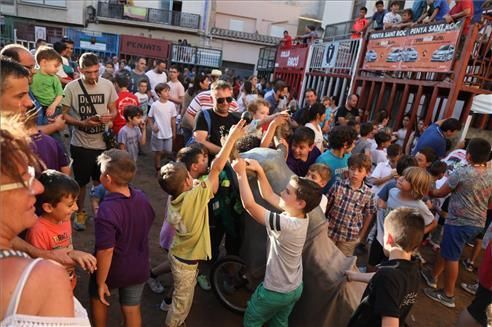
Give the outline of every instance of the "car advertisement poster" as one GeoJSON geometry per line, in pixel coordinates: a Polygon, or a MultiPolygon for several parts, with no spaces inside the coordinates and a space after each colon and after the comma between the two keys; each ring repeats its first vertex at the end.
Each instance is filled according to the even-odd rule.
{"type": "Polygon", "coordinates": [[[460,21],[452,24],[443,23],[424,25],[420,25],[402,30],[390,30],[370,33],[362,70],[399,71],[451,72],[453,60],[455,56],[460,34],[462,23],[460,21]]]}

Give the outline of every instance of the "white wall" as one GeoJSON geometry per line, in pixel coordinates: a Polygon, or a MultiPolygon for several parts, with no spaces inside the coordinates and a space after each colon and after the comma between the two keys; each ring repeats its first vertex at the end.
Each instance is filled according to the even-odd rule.
{"type": "Polygon", "coordinates": [[[85,20],[85,16],[86,1],[73,1],[67,0],[67,8],[58,7],[28,4],[17,1],[17,16],[26,18],[39,19],[60,23],[83,25],[85,20]]]}

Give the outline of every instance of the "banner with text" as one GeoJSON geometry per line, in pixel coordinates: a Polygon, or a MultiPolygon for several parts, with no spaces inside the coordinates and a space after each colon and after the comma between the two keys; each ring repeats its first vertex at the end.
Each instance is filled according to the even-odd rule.
{"type": "Polygon", "coordinates": [[[363,67],[364,70],[403,71],[438,72],[450,72],[452,67],[453,60],[457,51],[462,22],[450,23],[452,24],[442,23],[427,25],[421,25],[403,30],[394,30],[374,32],[369,35],[363,67]]]}
{"type": "Polygon", "coordinates": [[[309,48],[307,47],[299,47],[301,48],[280,49],[277,52],[277,56],[275,64],[275,68],[299,68],[301,69],[305,67],[309,48]]]}

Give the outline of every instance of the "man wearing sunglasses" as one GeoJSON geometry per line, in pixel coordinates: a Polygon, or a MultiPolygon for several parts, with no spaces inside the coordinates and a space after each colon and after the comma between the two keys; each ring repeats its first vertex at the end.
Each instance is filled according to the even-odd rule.
{"type": "Polygon", "coordinates": [[[216,81],[212,86],[211,93],[213,104],[213,109],[203,110],[198,114],[195,122],[194,137],[196,141],[203,144],[208,150],[212,157],[217,154],[222,146],[221,143],[221,137],[227,135],[231,126],[237,124],[240,118],[231,115],[229,111],[230,105],[234,100],[232,96],[232,86],[228,83],[224,81],[216,81]],[[205,115],[210,115],[210,126],[205,115]]]}

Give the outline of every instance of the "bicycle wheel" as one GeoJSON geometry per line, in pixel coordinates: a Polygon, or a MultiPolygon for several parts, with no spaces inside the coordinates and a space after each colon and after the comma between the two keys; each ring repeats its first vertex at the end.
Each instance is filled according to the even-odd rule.
{"type": "Polygon", "coordinates": [[[217,261],[214,265],[210,273],[211,279],[211,286],[219,300],[227,309],[237,313],[244,313],[247,306],[247,302],[251,296],[254,290],[251,288],[250,283],[247,277],[247,267],[243,260],[236,256],[225,256],[217,261]]]}

